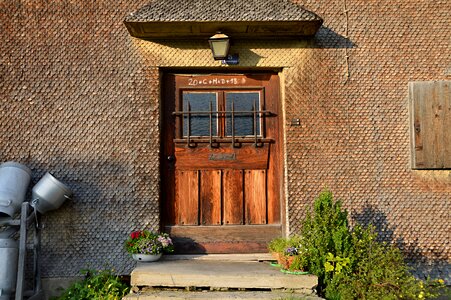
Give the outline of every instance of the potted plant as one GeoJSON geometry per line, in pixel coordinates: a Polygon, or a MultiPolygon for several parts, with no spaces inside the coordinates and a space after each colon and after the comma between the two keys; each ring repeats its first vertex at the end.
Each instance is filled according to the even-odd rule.
{"type": "Polygon", "coordinates": [[[300,272],[305,273],[307,266],[309,257],[308,252],[303,246],[302,239],[299,235],[295,235],[288,238],[280,237],[275,239],[271,241],[268,247],[270,251],[278,262],[277,266],[281,267],[283,271],[296,272],[300,272]]]}
{"type": "Polygon", "coordinates": [[[282,257],[287,246],[287,239],[283,237],[279,237],[274,239],[269,243],[268,248],[273,257],[276,259],[278,264],[279,264],[280,266],[282,257]]]}
{"type": "Polygon", "coordinates": [[[168,234],[164,233],[156,233],[146,230],[141,230],[139,231],[135,231],[130,234],[130,236],[125,243],[125,247],[127,252],[131,254],[134,260],[139,261],[156,261],[160,259],[163,253],[170,253],[174,251],[173,243],[171,239],[168,234]]]}
{"type": "Polygon", "coordinates": [[[281,267],[286,270],[289,270],[295,259],[298,254],[298,248],[294,246],[289,246],[291,247],[286,248],[282,256],[281,257],[281,267]]]}
{"type": "Polygon", "coordinates": [[[300,274],[307,271],[308,261],[309,257],[308,253],[304,247],[301,244],[296,247],[292,246],[285,249],[285,255],[283,255],[281,267],[285,270],[293,272],[302,272],[298,274],[300,274]]]}

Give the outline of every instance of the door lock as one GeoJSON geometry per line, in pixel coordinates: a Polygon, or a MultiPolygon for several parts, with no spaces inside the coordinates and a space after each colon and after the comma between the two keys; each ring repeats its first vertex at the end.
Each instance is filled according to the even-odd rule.
{"type": "Polygon", "coordinates": [[[167,155],[167,161],[170,162],[174,162],[175,161],[175,157],[173,155],[169,155],[168,157],[167,155]]]}

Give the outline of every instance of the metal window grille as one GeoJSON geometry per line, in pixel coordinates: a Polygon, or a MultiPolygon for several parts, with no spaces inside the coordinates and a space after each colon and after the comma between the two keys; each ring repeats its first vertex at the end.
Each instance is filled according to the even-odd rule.
{"type": "Polygon", "coordinates": [[[210,101],[208,111],[192,111],[190,102],[187,101],[186,111],[176,111],[172,114],[183,119],[186,115],[187,118],[186,127],[187,135],[181,139],[175,139],[175,142],[186,142],[188,147],[196,147],[198,143],[209,143],[210,147],[217,147],[221,143],[231,143],[234,148],[240,147],[241,143],[252,143],[256,147],[262,147],[265,142],[271,142],[271,139],[266,139],[264,135],[264,129],[261,127],[261,135],[258,134],[257,126],[259,117],[263,125],[263,118],[274,115],[270,111],[257,109],[257,104],[255,99],[251,111],[243,110],[235,111],[234,103],[232,101],[231,109],[230,111],[226,110],[222,111],[213,111],[212,106],[212,102],[210,101]],[[235,117],[238,115],[252,115],[253,127],[253,133],[252,138],[236,138],[235,133],[235,117]],[[209,135],[207,139],[202,137],[193,139],[191,132],[191,119],[193,115],[198,116],[205,115],[209,117],[209,135]],[[213,118],[214,116],[218,118],[225,118],[230,116],[231,120],[231,137],[213,137],[213,118]]]}

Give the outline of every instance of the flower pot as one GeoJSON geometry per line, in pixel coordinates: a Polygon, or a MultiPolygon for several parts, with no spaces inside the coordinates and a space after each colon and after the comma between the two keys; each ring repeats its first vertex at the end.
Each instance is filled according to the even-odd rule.
{"type": "Polygon", "coordinates": [[[280,261],[279,263],[282,268],[286,270],[288,270],[294,259],[294,258],[295,257],[291,256],[280,255],[280,261]]]}
{"type": "Polygon", "coordinates": [[[279,263],[280,263],[280,258],[281,254],[278,252],[271,252],[272,257],[279,263]]]}
{"type": "Polygon", "coordinates": [[[154,254],[156,255],[150,254],[132,254],[132,258],[136,261],[147,262],[152,262],[157,261],[162,257],[162,253],[158,254],[154,254]]]}
{"type": "Polygon", "coordinates": [[[299,272],[300,271],[305,272],[306,270],[302,268],[296,267],[296,269],[293,265],[297,257],[295,256],[281,256],[281,264],[280,264],[283,270],[295,272],[299,272]]]}

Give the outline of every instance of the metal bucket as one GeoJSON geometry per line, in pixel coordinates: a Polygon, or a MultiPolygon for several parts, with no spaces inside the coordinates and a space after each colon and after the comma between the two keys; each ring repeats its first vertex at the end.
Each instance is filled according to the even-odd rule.
{"type": "Polygon", "coordinates": [[[31,170],[27,167],[21,164],[14,162],[7,162],[0,165],[0,217],[3,215],[8,215],[13,218],[15,214],[20,211],[21,205],[25,199],[26,193],[30,180],[31,170]]]}
{"type": "Polygon", "coordinates": [[[40,180],[32,189],[32,203],[31,205],[41,213],[44,214],[49,211],[60,208],[59,207],[63,204],[66,199],[70,199],[72,193],[70,189],[65,185],[59,181],[49,173],[46,173],[40,180]]]}
{"type": "Polygon", "coordinates": [[[16,240],[10,239],[0,239],[0,300],[7,300],[12,299],[15,291],[17,274],[18,252],[18,244],[16,240]]]}

